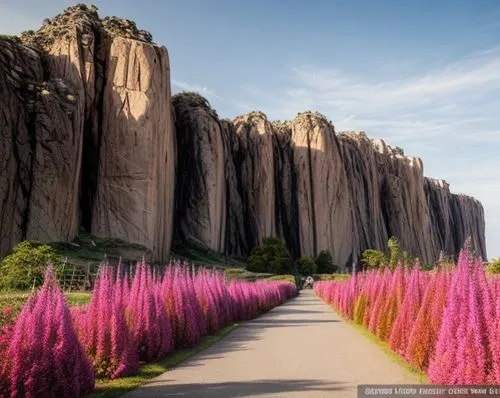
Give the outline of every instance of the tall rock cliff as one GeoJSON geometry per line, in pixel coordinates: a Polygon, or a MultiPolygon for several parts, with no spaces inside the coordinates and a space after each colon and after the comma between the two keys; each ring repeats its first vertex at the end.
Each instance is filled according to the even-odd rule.
{"type": "Polygon", "coordinates": [[[0,41],[0,218],[0,254],[8,252],[14,244],[24,239],[58,240],[63,241],[72,239],[78,231],[78,200],[82,143],[80,120],[81,98],[73,86],[61,79],[44,80],[44,71],[40,55],[35,51],[10,41],[0,41]]]}
{"type": "Polygon", "coordinates": [[[335,133],[333,125],[324,116],[311,112],[299,113],[292,122],[270,122],[262,112],[252,112],[229,121],[220,119],[204,98],[197,94],[183,93],[171,98],[169,58],[166,49],[153,43],[150,33],[137,29],[134,22],[113,17],[100,19],[95,7],[80,4],[45,22],[37,32],[25,32],[19,40],[0,40],[0,257],[21,240],[71,241],[81,228],[100,236],[119,238],[149,247],[157,261],[167,261],[173,235],[219,252],[244,256],[261,243],[263,236],[275,235],[285,241],[294,258],[317,255],[322,249],[331,251],[335,263],[345,270],[368,248],[385,249],[388,237],[397,236],[403,248],[427,263],[437,260],[441,252],[455,256],[470,235],[478,252],[486,259],[484,210],[479,202],[469,196],[452,194],[446,182],[424,177],[422,161],[363,133],[335,133]]]}
{"type": "Polygon", "coordinates": [[[330,122],[318,114],[307,112],[298,115],[292,122],[291,126],[294,149],[294,166],[297,178],[298,223],[301,255],[309,255],[316,256],[321,250],[329,250],[337,263],[342,265],[352,262],[353,254],[358,252],[358,242],[354,239],[357,227],[352,217],[352,203],[339,143],[330,122]]]}
{"type": "Polygon", "coordinates": [[[211,109],[206,99],[196,94],[181,94],[174,97],[173,101],[175,110],[176,127],[178,147],[178,154],[176,210],[176,231],[181,239],[194,241],[200,245],[221,252],[225,252],[227,199],[226,188],[226,159],[232,159],[230,152],[230,147],[226,145],[221,124],[215,111],[211,109]]]}
{"type": "Polygon", "coordinates": [[[234,141],[233,150],[233,155],[236,171],[239,177],[239,192],[242,201],[246,240],[250,249],[256,246],[261,242],[263,237],[276,235],[275,205],[274,161],[273,148],[273,133],[271,124],[262,112],[253,112],[237,118],[233,121],[237,137],[234,141]]]}
{"type": "Polygon", "coordinates": [[[0,51],[1,69],[13,69],[19,83],[2,82],[2,105],[9,104],[0,128],[5,155],[1,161],[8,170],[0,212],[13,215],[2,219],[0,252],[5,253],[13,243],[22,239],[71,240],[77,233],[80,225],[96,235],[114,237],[142,244],[151,249],[157,259],[164,260],[168,258],[172,232],[176,148],[170,94],[169,62],[166,49],[153,44],[149,33],[138,30],[133,22],[116,18],[99,19],[96,7],[79,4],[66,10],[51,20],[46,20],[38,31],[23,33],[19,43],[1,41],[0,51]]]}
{"type": "Polygon", "coordinates": [[[357,227],[357,238],[360,252],[370,248],[381,250],[385,250],[389,235],[382,207],[382,175],[379,170],[379,155],[371,140],[363,133],[344,133],[339,135],[339,141],[342,151],[343,162],[347,176],[347,182],[352,200],[353,222],[357,227]]]}

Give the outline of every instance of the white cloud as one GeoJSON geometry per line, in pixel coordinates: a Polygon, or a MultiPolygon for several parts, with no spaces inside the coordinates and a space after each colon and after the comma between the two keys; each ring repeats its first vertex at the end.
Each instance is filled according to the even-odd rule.
{"type": "MultiPolygon", "coordinates": [[[[289,71],[289,85],[281,90],[271,93],[257,87],[245,87],[244,91],[248,94],[246,101],[258,102],[270,118],[293,118],[297,112],[309,109],[318,110],[332,119],[337,130],[364,130],[369,136],[384,138],[389,144],[402,146],[408,154],[416,154],[423,159],[426,173],[434,177],[443,178],[450,182],[452,191],[462,191],[479,199],[485,208],[489,255],[500,256],[500,203],[497,199],[500,195],[500,151],[499,147],[500,137],[500,96],[496,95],[500,87],[500,46],[473,53],[438,70],[432,70],[404,79],[380,80],[369,70],[358,76],[347,71],[312,65],[298,65],[289,71]]],[[[390,61],[394,69],[399,63],[390,61]]]]}
{"type": "Polygon", "coordinates": [[[220,98],[216,93],[205,86],[201,86],[196,84],[192,84],[182,81],[174,79],[172,79],[172,85],[184,91],[196,92],[206,97],[208,97],[214,99],[220,99],[220,98]]]}

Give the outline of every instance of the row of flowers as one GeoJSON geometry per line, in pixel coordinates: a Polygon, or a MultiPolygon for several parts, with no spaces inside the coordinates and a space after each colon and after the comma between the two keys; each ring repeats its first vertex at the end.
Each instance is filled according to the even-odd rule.
{"type": "Polygon", "coordinates": [[[315,291],[323,300],[329,303],[346,318],[364,326],[388,344],[408,362],[426,372],[431,382],[439,384],[500,384],[500,342],[498,338],[500,330],[500,281],[495,278],[487,279],[481,260],[474,256],[466,243],[460,254],[457,266],[453,269],[441,269],[431,272],[422,272],[417,264],[412,270],[398,266],[393,272],[389,269],[377,270],[356,274],[346,281],[320,282],[315,285],[315,291]]]}
{"type": "Polygon", "coordinates": [[[253,318],[284,302],[298,293],[291,283],[234,281],[226,283],[223,273],[202,268],[192,275],[188,268],[180,265],[169,266],[162,276],[147,265],[142,263],[137,265],[134,275],[130,276],[120,268],[102,267],[89,305],[69,308],[51,267],[47,269],[43,286],[38,293],[29,298],[15,321],[0,328],[0,397],[72,397],[85,395],[94,389],[96,377],[115,378],[136,374],[141,363],[156,361],[166,356],[175,349],[194,346],[207,334],[213,333],[234,322],[253,318]]]}

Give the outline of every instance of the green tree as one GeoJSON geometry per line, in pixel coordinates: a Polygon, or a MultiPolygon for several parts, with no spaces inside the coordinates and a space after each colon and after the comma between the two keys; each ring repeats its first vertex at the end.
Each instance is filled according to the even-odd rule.
{"type": "Polygon", "coordinates": [[[15,246],[12,253],[4,258],[0,265],[0,288],[7,289],[29,289],[34,283],[38,285],[42,283],[44,269],[47,264],[51,263],[55,266],[59,265],[59,259],[54,249],[48,245],[35,241],[23,241],[15,246]]]}
{"type": "Polygon", "coordinates": [[[280,274],[291,272],[291,257],[289,252],[284,243],[279,239],[275,237],[264,237],[263,240],[262,245],[253,249],[248,259],[248,270],[254,272],[264,272],[280,274]]]}
{"type": "Polygon", "coordinates": [[[317,272],[321,274],[330,274],[335,272],[338,270],[338,266],[333,263],[333,259],[331,253],[327,250],[322,250],[315,259],[314,262],[316,263],[317,267],[317,272]]]}
{"type": "Polygon", "coordinates": [[[296,261],[296,267],[299,273],[303,275],[309,275],[316,274],[318,270],[318,268],[312,257],[307,256],[303,256],[305,257],[302,257],[296,261]]]}
{"type": "Polygon", "coordinates": [[[363,263],[366,268],[380,268],[385,266],[387,262],[386,257],[384,253],[378,250],[372,249],[366,249],[362,254],[361,262],[363,263]]]}

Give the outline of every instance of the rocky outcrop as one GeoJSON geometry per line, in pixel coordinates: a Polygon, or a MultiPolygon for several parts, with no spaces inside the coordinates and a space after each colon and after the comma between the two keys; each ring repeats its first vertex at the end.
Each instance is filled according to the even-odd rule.
{"type": "MultiPolygon", "coordinates": [[[[456,246],[454,237],[457,232],[452,211],[452,204],[453,200],[452,195],[449,189],[449,184],[443,180],[429,178],[425,178],[424,183],[424,188],[429,210],[431,230],[434,241],[434,250],[433,257],[438,259],[441,252],[448,255],[453,255],[459,251],[464,242],[464,240],[456,246]]],[[[464,236],[463,232],[460,232],[461,238],[464,236]]]]}
{"type": "Polygon", "coordinates": [[[20,240],[69,241],[75,237],[80,227],[98,236],[118,238],[148,247],[160,263],[168,259],[173,232],[179,240],[187,240],[216,251],[245,256],[267,236],[277,236],[285,241],[293,256],[315,256],[322,250],[330,250],[335,263],[345,270],[368,248],[385,249],[389,236],[398,237],[402,249],[410,252],[426,263],[436,261],[440,254],[456,255],[469,235],[478,252],[486,259],[484,213],[481,204],[469,196],[451,194],[447,182],[425,178],[421,159],[405,156],[402,149],[390,147],[381,140],[371,140],[363,133],[335,133],[333,125],[322,115],[310,112],[299,114],[293,121],[270,123],[262,112],[252,112],[232,120],[220,120],[203,96],[187,92],[171,98],[169,60],[166,48],[155,45],[149,32],[138,29],[134,22],[114,17],[99,19],[96,7],[80,4],[47,21],[37,32],[25,32],[19,40],[0,40],[0,227],[0,255],[4,255],[20,240]]]}
{"type": "Polygon", "coordinates": [[[106,61],[105,78],[102,106],[102,123],[100,141],[100,152],[96,196],[93,204],[91,232],[98,236],[109,236],[140,244],[152,249],[156,259],[163,261],[168,259],[172,235],[175,174],[175,142],[170,89],[169,62],[166,49],[144,42],[117,37],[112,39],[106,61]]]}
{"type": "Polygon", "coordinates": [[[227,199],[226,188],[226,160],[231,160],[230,147],[225,144],[221,124],[215,111],[211,108],[206,99],[197,94],[191,93],[177,94],[173,99],[175,112],[178,152],[176,210],[176,231],[180,239],[194,241],[199,245],[221,252],[225,252],[227,199]]]}
{"type": "Polygon", "coordinates": [[[373,142],[378,152],[378,168],[381,181],[381,204],[388,235],[397,237],[400,242],[402,249],[419,256],[422,261],[427,263],[433,261],[434,246],[431,232],[430,217],[424,190],[423,164],[419,158],[408,157],[387,145],[383,140],[374,140],[373,142]]]}
{"type": "Polygon", "coordinates": [[[474,248],[478,254],[486,260],[485,228],[484,211],[481,203],[477,200],[469,196],[460,194],[452,194],[451,205],[454,229],[455,254],[461,248],[466,239],[470,237],[474,248]]]}
{"type": "Polygon", "coordinates": [[[381,192],[383,175],[379,168],[379,155],[371,140],[363,133],[344,133],[338,135],[342,153],[343,162],[347,176],[347,182],[352,200],[353,222],[357,227],[357,237],[360,252],[370,248],[381,250],[385,250],[389,236],[386,223],[382,209],[382,197],[381,192]]]}
{"type": "Polygon", "coordinates": [[[6,60],[2,68],[13,69],[20,86],[2,85],[2,107],[8,103],[0,130],[5,148],[5,167],[11,177],[1,186],[8,186],[1,206],[13,215],[2,221],[2,242],[0,248],[2,255],[19,239],[70,240],[75,236],[80,225],[94,234],[118,238],[145,245],[153,251],[155,258],[162,261],[168,258],[172,232],[176,148],[170,94],[169,62],[166,49],[152,44],[150,34],[137,29],[133,22],[116,18],[100,20],[95,7],[81,4],[66,10],[51,20],[45,20],[39,31],[23,33],[19,44],[2,41],[0,49],[0,59],[6,60]]]}
{"type": "Polygon", "coordinates": [[[276,225],[277,236],[285,242],[291,253],[294,258],[300,257],[300,247],[298,218],[297,187],[297,177],[294,164],[294,147],[292,139],[292,133],[291,124],[287,122],[276,122],[272,124],[273,130],[275,185],[275,190],[276,198],[275,203],[276,225]]]}
{"type": "Polygon", "coordinates": [[[262,241],[263,237],[276,235],[275,209],[274,161],[273,148],[273,136],[272,127],[264,114],[260,112],[253,112],[237,118],[233,121],[238,138],[233,141],[233,155],[236,171],[239,177],[239,191],[242,202],[246,238],[249,248],[257,247],[262,241]]]}
{"type": "Polygon", "coordinates": [[[240,256],[247,255],[250,250],[246,237],[244,210],[240,192],[240,183],[233,157],[233,148],[238,148],[238,136],[236,135],[234,126],[232,122],[228,120],[221,120],[221,129],[224,146],[225,162],[225,183],[226,209],[226,229],[225,243],[226,253],[240,256]]]}
{"type": "Polygon", "coordinates": [[[316,255],[322,250],[330,250],[336,262],[342,265],[349,264],[359,251],[358,242],[354,238],[357,234],[351,210],[352,202],[339,144],[332,125],[327,119],[318,114],[307,112],[298,115],[293,121],[291,125],[294,148],[294,166],[297,178],[298,223],[301,255],[316,255]]]}
{"type": "Polygon", "coordinates": [[[78,230],[78,199],[82,142],[78,120],[82,100],[75,88],[66,81],[53,78],[45,82],[41,58],[38,53],[31,49],[9,41],[0,41],[0,100],[1,104],[0,123],[0,253],[7,253],[14,244],[24,239],[56,240],[61,241],[73,239],[78,230]]]}

